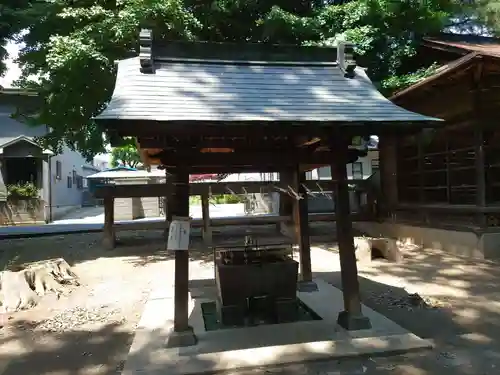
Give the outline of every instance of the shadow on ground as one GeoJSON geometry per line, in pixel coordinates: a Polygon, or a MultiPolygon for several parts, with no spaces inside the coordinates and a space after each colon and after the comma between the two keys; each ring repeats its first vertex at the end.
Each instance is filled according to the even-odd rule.
{"type": "MultiPolygon", "coordinates": [[[[25,328],[30,322],[18,322],[15,327],[9,329],[14,332],[6,338],[0,336],[0,347],[10,344],[6,341],[18,341],[24,346],[25,352],[9,363],[2,375],[40,375],[44,374],[73,375],[88,375],[93,374],[105,375],[120,374],[130,345],[133,338],[133,333],[122,329],[121,324],[107,324],[100,329],[91,331],[77,330],[62,333],[40,332],[33,333],[25,328]],[[128,342],[128,346],[123,344],[128,342]]],[[[0,353],[0,363],[10,360],[9,355],[0,353]]]]}
{"type": "MultiPolygon", "coordinates": [[[[422,305],[411,305],[412,298],[404,289],[379,283],[365,278],[360,278],[365,304],[390,318],[418,335],[436,340],[437,346],[435,350],[388,356],[364,357],[296,364],[262,368],[246,369],[230,372],[233,375],[244,375],[269,373],[287,375],[390,375],[457,375],[498,374],[498,370],[500,355],[495,349],[497,337],[495,330],[499,327],[486,324],[482,330],[489,331],[490,342],[482,342],[472,335],[477,330],[477,326],[467,326],[456,319],[456,307],[451,310],[422,305]],[[392,299],[374,299],[379,294],[392,296],[392,299]],[[397,306],[387,301],[399,301],[397,306]],[[441,340],[447,337],[454,340],[441,340]]],[[[118,324],[110,324],[93,331],[75,330],[58,334],[46,333],[35,340],[22,326],[31,322],[19,322],[12,340],[20,340],[27,350],[10,364],[2,375],[46,375],[50,374],[65,375],[120,375],[133,333],[124,329],[118,324]],[[128,342],[127,347],[122,344],[128,342]]],[[[148,374],[167,374],[182,371],[178,366],[161,362],[156,352],[146,345],[139,349],[142,358],[153,363],[148,374]]],[[[338,272],[322,272],[315,275],[337,285],[341,277],[338,272]]],[[[211,361],[204,361],[201,365],[209,371],[216,364],[211,361]]],[[[198,287],[207,280],[191,281],[192,288],[198,287]]],[[[7,358],[0,353],[0,363],[7,358]]],[[[0,338],[0,346],[6,343],[0,338]]]]}
{"type": "MultiPolygon", "coordinates": [[[[360,283],[363,302],[371,308],[387,316],[398,324],[422,337],[436,340],[436,350],[388,357],[357,358],[238,371],[238,375],[272,373],[278,374],[323,375],[329,374],[342,375],[366,374],[383,375],[456,375],[497,374],[500,366],[500,313],[498,305],[500,291],[495,290],[500,280],[500,269],[495,262],[476,261],[455,257],[435,250],[416,250],[407,252],[404,262],[398,264],[379,261],[360,265],[360,283]],[[428,295],[444,303],[432,309],[433,302],[427,304],[428,295]],[[417,291],[425,301],[415,300],[410,294],[417,291]]],[[[96,331],[74,330],[63,333],[45,333],[42,337],[34,338],[20,323],[9,340],[19,340],[27,350],[11,363],[2,375],[64,375],[119,374],[133,335],[132,331],[125,329],[118,324],[107,325],[96,331]]],[[[170,258],[170,254],[163,251],[162,231],[154,232],[120,234],[123,242],[116,250],[109,252],[100,249],[99,236],[89,235],[82,240],[79,235],[62,236],[62,240],[52,239],[51,246],[41,244],[41,239],[31,239],[30,248],[22,249],[15,261],[64,255],[62,245],[68,246],[67,251],[72,262],[82,262],[97,257],[124,256],[130,255],[130,261],[145,264],[170,258]]],[[[315,276],[341,288],[340,272],[316,272],[315,276]]],[[[193,258],[212,261],[212,254],[202,250],[190,253],[193,258]]],[[[158,364],[158,374],[168,373],[165,368],[158,364]]],[[[320,261],[317,253],[313,252],[313,263],[320,261]]],[[[0,363],[8,357],[0,353],[0,363]]],[[[208,370],[214,363],[203,363],[208,370]]],[[[0,346],[7,344],[4,339],[0,338],[0,346]]],[[[145,357],[155,355],[146,351],[145,357]]],[[[196,282],[192,281],[191,286],[196,288],[196,282]]],[[[326,244],[325,248],[335,248],[326,244]]],[[[332,263],[332,269],[338,267],[332,263]]]]}
{"type": "MultiPolygon", "coordinates": [[[[372,280],[366,277],[359,277],[362,300],[365,305],[387,317],[411,332],[423,338],[432,340],[436,344],[435,349],[429,352],[413,353],[381,359],[374,361],[396,370],[394,366],[400,366],[404,363],[405,371],[401,368],[393,374],[421,375],[456,374],[497,374],[500,366],[500,310],[493,311],[487,305],[471,306],[466,298],[462,301],[455,300],[451,303],[439,304],[436,299],[430,299],[417,293],[408,293],[404,288],[390,285],[372,280]],[[475,318],[464,321],[463,314],[473,309],[475,318]]],[[[337,287],[342,289],[340,272],[317,272],[314,276],[324,280],[337,287]]],[[[380,262],[377,266],[390,267],[390,263],[380,262]]],[[[374,374],[383,373],[375,371],[374,374]]]]}
{"type": "MultiPolygon", "coordinates": [[[[68,263],[72,265],[100,258],[125,257],[131,262],[138,266],[142,266],[152,263],[173,259],[174,254],[166,249],[165,233],[161,230],[141,230],[117,232],[116,248],[112,250],[104,250],[101,245],[102,233],[65,234],[43,237],[19,239],[8,239],[2,240],[2,248],[0,252],[0,270],[36,261],[60,257],[64,258],[68,263]]],[[[289,243],[290,239],[278,233],[275,226],[269,225],[242,227],[213,228],[213,246],[242,245],[246,234],[256,235],[262,243],[289,243]]],[[[193,229],[192,242],[190,253],[191,260],[199,260],[205,262],[213,262],[213,253],[207,249],[203,243],[200,229],[193,229]]],[[[325,238],[325,234],[313,228],[312,235],[319,235],[325,238]]],[[[331,237],[331,233],[326,233],[326,237],[331,237]]]]}
{"type": "MultiPolygon", "coordinates": [[[[399,375],[454,375],[499,374],[500,363],[500,263],[462,258],[431,249],[414,249],[406,251],[403,263],[391,263],[379,260],[365,264],[359,264],[361,293],[364,303],[419,336],[435,340],[437,347],[431,352],[407,354],[385,358],[363,358],[285,366],[273,369],[240,371],[238,375],[266,373],[316,375],[392,374],[399,375]],[[412,293],[418,293],[423,299],[424,305],[412,305],[412,293]]],[[[3,375],[55,374],[59,375],[118,374],[128,346],[124,346],[122,342],[131,340],[133,333],[124,329],[119,325],[108,325],[97,331],[74,331],[58,334],[47,333],[43,341],[35,340],[20,328],[10,340],[19,339],[30,350],[11,363],[3,375]],[[30,372],[24,368],[27,363],[36,371],[30,372]]],[[[72,265],[100,258],[122,257],[138,267],[172,258],[172,254],[166,250],[163,231],[119,232],[117,249],[110,251],[103,250],[100,244],[101,235],[97,233],[64,235],[41,238],[3,240],[0,255],[0,269],[12,265],[62,256],[72,265]]],[[[248,229],[242,227],[213,233],[216,246],[223,246],[229,241],[242,241],[248,229]]],[[[213,255],[203,245],[198,233],[193,240],[192,260],[212,263],[213,255]]],[[[341,289],[341,280],[339,272],[315,272],[315,276],[323,279],[341,289]]],[[[250,229],[271,241],[284,241],[272,227],[256,228],[250,229]]],[[[313,264],[323,264],[322,271],[331,267],[313,251],[313,264]]],[[[334,250],[334,245],[324,244],[324,250],[334,250]]],[[[332,264],[331,269],[338,270],[338,264],[332,264]]],[[[0,352],[0,364],[6,357],[0,352]]],[[[0,347],[5,339],[0,336],[0,347]]],[[[208,369],[214,364],[206,363],[208,369]]]]}

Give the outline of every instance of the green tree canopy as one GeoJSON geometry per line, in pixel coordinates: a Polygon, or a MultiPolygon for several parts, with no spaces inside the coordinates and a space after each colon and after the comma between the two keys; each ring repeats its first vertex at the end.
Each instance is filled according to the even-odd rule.
{"type": "Polygon", "coordinates": [[[137,148],[134,139],[126,139],[125,144],[119,147],[114,147],[111,152],[111,167],[125,166],[129,167],[134,168],[138,167],[141,163],[141,159],[137,148]]]}
{"type": "Polygon", "coordinates": [[[19,15],[32,6],[30,0],[2,0],[0,7],[0,77],[6,72],[6,60],[9,56],[5,47],[9,39],[14,35],[20,32],[24,28],[25,24],[20,21],[19,15]]]}
{"type": "Polygon", "coordinates": [[[47,124],[53,131],[43,139],[44,145],[58,152],[63,141],[90,157],[96,153],[104,151],[102,134],[91,119],[103,109],[111,95],[115,79],[115,61],[136,54],[139,26],[147,25],[153,29],[156,35],[174,39],[190,40],[334,45],[339,37],[356,43],[360,65],[366,67],[372,79],[379,82],[398,73],[403,61],[415,53],[415,46],[421,36],[442,30],[460,11],[455,0],[355,0],[351,1],[295,0],[71,0],[55,0],[38,2],[32,1],[13,13],[21,26],[14,30],[27,29],[28,33],[17,38],[24,44],[19,60],[23,72],[19,85],[39,91],[44,103],[39,112],[29,117],[31,124],[47,124]],[[29,79],[33,75],[39,76],[38,80],[29,79]]]}

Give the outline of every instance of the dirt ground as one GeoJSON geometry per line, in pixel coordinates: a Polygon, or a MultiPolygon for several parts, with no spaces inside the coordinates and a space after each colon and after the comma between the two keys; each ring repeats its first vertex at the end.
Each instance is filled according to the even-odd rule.
{"type": "Polygon", "coordinates": [[[67,294],[57,299],[55,295],[46,295],[35,308],[10,315],[6,325],[0,329],[0,375],[7,375],[88,375],[108,375],[120,373],[149,292],[151,283],[162,276],[162,264],[170,259],[165,250],[162,232],[121,232],[119,246],[114,251],[103,251],[100,245],[100,235],[94,233],[7,240],[2,240],[0,250],[0,269],[29,262],[59,257],[64,258],[73,268],[82,281],[82,286],[69,289],[67,294]]]}
{"type": "MultiPolygon", "coordinates": [[[[358,264],[362,299],[364,304],[388,317],[400,325],[419,336],[434,341],[435,349],[398,355],[315,362],[237,372],[231,375],[254,375],[267,373],[279,375],[350,375],[366,374],[373,375],[500,375],[500,262],[474,260],[457,257],[435,249],[406,248],[404,252],[405,258],[402,263],[396,264],[381,260],[358,264]],[[415,296],[419,297],[415,304],[415,296]]],[[[341,279],[335,246],[318,244],[312,251],[312,266],[315,276],[341,288],[341,279]]]]}
{"type": "MultiPolygon", "coordinates": [[[[32,261],[58,257],[66,259],[83,281],[83,286],[75,288],[58,300],[52,295],[45,297],[40,305],[33,309],[15,314],[0,332],[0,375],[108,375],[120,373],[145,301],[153,283],[170,277],[162,272],[171,258],[165,250],[161,232],[121,232],[119,246],[113,251],[103,251],[99,245],[100,234],[81,234],[1,241],[0,268],[32,261]]],[[[347,375],[362,374],[387,375],[475,375],[500,373],[500,263],[462,259],[436,250],[406,250],[404,262],[398,265],[381,260],[359,265],[363,302],[418,335],[436,341],[435,350],[387,357],[367,358],[311,363],[237,372],[233,374],[347,375]],[[411,293],[418,293],[426,302],[417,306],[411,303],[411,293]]],[[[315,275],[341,288],[337,255],[325,244],[313,250],[312,259],[315,275]]],[[[193,259],[211,261],[211,255],[194,250],[191,254],[193,259]]]]}
{"type": "MultiPolygon", "coordinates": [[[[339,372],[339,374],[363,373],[372,374],[417,375],[483,375],[500,373],[500,262],[475,260],[458,257],[436,249],[407,248],[404,252],[405,257],[404,262],[397,264],[381,260],[358,264],[363,304],[379,312],[420,337],[432,340],[435,344],[435,350],[388,357],[345,362],[346,366],[358,369],[353,372],[339,372]],[[414,295],[421,298],[419,303],[414,303],[414,295]]],[[[316,251],[313,256],[313,269],[319,271],[314,274],[341,289],[340,273],[320,270],[321,251],[316,251]]]]}

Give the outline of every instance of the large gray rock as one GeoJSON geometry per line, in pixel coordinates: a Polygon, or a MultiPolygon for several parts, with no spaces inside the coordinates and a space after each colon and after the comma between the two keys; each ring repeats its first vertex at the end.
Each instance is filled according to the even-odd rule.
{"type": "Polygon", "coordinates": [[[372,250],[377,249],[386,260],[393,262],[399,262],[403,260],[403,255],[398,246],[397,241],[393,239],[383,238],[371,238],[371,244],[372,250]]]}
{"type": "Polygon", "coordinates": [[[355,250],[356,260],[360,262],[367,262],[371,261],[372,257],[372,253],[371,242],[369,238],[367,237],[355,237],[354,240],[354,244],[355,250]]]}
{"type": "Polygon", "coordinates": [[[397,244],[396,240],[392,239],[384,238],[362,237],[355,237],[354,240],[356,259],[361,262],[367,262],[372,261],[373,255],[380,254],[382,257],[391,262],[399,262],[403,260],[403,256],[397,244]]]}

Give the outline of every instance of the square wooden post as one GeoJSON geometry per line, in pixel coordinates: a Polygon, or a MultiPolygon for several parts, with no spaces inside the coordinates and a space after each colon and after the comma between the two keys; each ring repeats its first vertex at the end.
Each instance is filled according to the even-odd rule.
{"type": "Polygon", "coordinates": [[[362,315],[359,284],[352,225],[350,214],[349,192],[346,168],[348,145],[348,140],[339,137],[332,142],[332,150],[335,150],[336,154],[335,160],[331,167],[332,179],[336,180],[336,193],[335,206],[337,237],[341,269],[342,288],[344,304],[344,311],[340,312],[338,318],[339,325],[348,330],[358,330],[371,328],[371,324],[368,318],[362,315]]]}
{"type": "Polygon", "coordinates": [[[475,115],[479,122],[476,126],[474,132],[475,170],[476,168],[476,205],[479,209],[476,214],[476,220],[481,227],[487,227],[487,216],[482,209],[486,206],[486,188],[487,190],[486,178],[484,140],[484,125],[488,122],[488,118],[484,114],[483,89],[485,88],[485,64],[482,60],[477,66],[473,74],[474,109],[475,115]]]}
{"type": "MultiPolygon", "coordinates": [[[[291,219],[293,215],[293,199],[285,194],[280,194],[279,199],[279,216],[289,216],[291,219]]],[[[284,169],[279,172],[280,186],[284,188],[288,185],[292,186],[293,182],[293,169],[284,169]]],[[[277,228],[278,232],[288,236],[290,232],[291,221],[283,222],[277,222],[277,228]]]]}
{"type": "Polygon", "coordinates": [[[209,201],[209,194],[208,190],[202,192],[201,196],[202,216],[203,225],[202,232],[203,239],[206,246],[210,248],[212,244],[212,233],[210,224],[209,201]]]}
{"type": "MultiPolygon", "coordinates": [[[[181,347],[194,345],[197,343],[197,339],[188,323],[189,319],[189,251],[180,250],[175,252],[174,305],[174,330],[170,334],[166,343],[167,347],[181,347]]],[[[172,205],[172,215],[182,217],[189,217],[189,173],[187,167],[178,167],[176,171],[176,176],[173,188],[175,204],[172,205]]]]}
{"type": "Polygon", "coordinates": [[[114,227],[114,198],[107,196],[104,199],[104,222],[102,243],[103,247],[108,250],[111,250],[115,248],[116,242],[114,227]]]}
{"type": "Polygon", "coordinates": [[[165,171],[166,175],[165,186],[165,197],[163,197],[164,201],[165,224],[164,235],[166,242],[168,239],[169,231],[169,227],[172,220],[172,216],[173,196],[173,182],[175,182],[175,175],[170,175],[169,171],[165,171]]]}
{"type": "Polygon", "coordinates": [[[300,277],[299,290],[304,291],[317,290],[317,286],[312,281],[311,257],[308,210],[308,198],[306,190],[303,185],[306,179],[305,172],[301,172],[298,166],[293,170],[292,177],[292,187],[303,199],[293,199],[293,214],[296,239],[299,248],[300,264],[300,277]]]}
{"type": "MultiPolygon", "coordinates": [[[[475,137],[474,141],[475,149],[476,189],[476,203],[477,207],[482,208],[486,207],[486,175],[485,164],[484,141],[484,132],[482,128],[477,128],[474,135],[475,137]]],[[[476,212],[477,220],[480,226],[485,227],[487,224],[487,218],[484,212],[476,212]]]]}
{"type": "Polygon", "coordinates": [[[399,202],[398,198],[397,157],[397,140],[395,136],[384,135],[380,137],[379,144],[379,159],[380,181],[380,185],[379,206],[381,210],[382,219],[389,217],[392,219],[395,217],[395,209],[399,202]]]}

